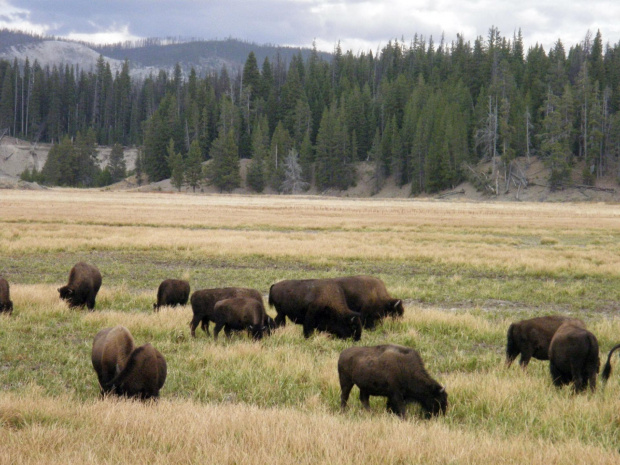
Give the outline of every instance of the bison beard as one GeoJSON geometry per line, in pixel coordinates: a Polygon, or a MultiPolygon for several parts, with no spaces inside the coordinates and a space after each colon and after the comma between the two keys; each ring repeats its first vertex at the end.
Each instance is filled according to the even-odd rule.
{"type": "Polygon", "coordinates": [[[89,310],[94,309],[96,296],[100,288],[102,280],[100,272],[95,266],[80,262],[71,269],[68,284],[58,289],[60,298],[68,302],[70,307],[83,307],[85,304],[89,310]]]}
{"type": "Polygon", "coordinates": [[[386,407],[388,411],[393,412],[404,418],[406,414],[406,403],[411,402],[419,403],[424,410],[427,418],[433,415],[444,414],[447,408],[447,394],[444,387],[431,378],[428,374],[418,352],[413,349],[396,345],[381,345],[370,347],[352,347],[344,350],[341,354],[338,361],[338,371],[341,390],[341,410],[346,408],[350,392],[353,386],[357,385],[360,391],[360,401],[365,409],[370,409],[369,396],[380,396],[387,397],[386,407]]]}
{"type": "Polygon", "coordinates": [[[554,385],[560,387],[573,381],[573,388],[576,393],[583,391],[589,386],[593,392],[596,387],[596,378],[600,365],[598,341],[594,335],[581,326],[568,322],[560,326],[553,337],[549,347],[550,372],[554,385]]]}
{"type": "Polygon", "coordinates": [[[162,306],[167,306],[186,305],[190,294],[190,286],[188,281],[175,279],[167,279],[162,282],[158,288],[157,297],[157,301],[152,307],[157,311],[162,306]]]}
{"type": "Polygon", "coordinates": [[[521,355],[519,363],[524,370],[532,357],[541,360],[548,360],[549,345],[557,329],[564,323],[569,322],[585,327],[584,323],[580,320],[557,315],[553,315],[523,320],[511,324],[507,332],[506,357],[506,365],[508,368],[520,353],[521,355]]]}
{"type": "Polygon", "coordinates": [[[3,278],[0,278],[0,313],[4,312],[5,313],[11,314],[13,310],[13,304],[10,298],[10,293],[9,284],[7,280],[3,278]]]}

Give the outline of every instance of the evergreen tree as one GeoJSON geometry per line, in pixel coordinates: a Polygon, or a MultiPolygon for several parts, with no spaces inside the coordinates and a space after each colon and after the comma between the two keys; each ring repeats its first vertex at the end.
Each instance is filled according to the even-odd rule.
{"type": "MultiPolygon", "coordinates": [[[[195,193],[197,186],[198,188],[204,178],[202,167],[203,157],[198,140],[195,140],[191,143],[186,162],[185,181],[192,189],[195,193]]],[[[238,158],[237,160],[237,175],[238,173],[238,158]]],[[[234,169],[233,163],[229,168],[234,169]]]]}
{"type": "Polygon", "coordinates": [[[210,184],[215,185],[221,192],[225,191],[229,192],[240,186],[241,182],[239,161],[238,156],[238,149],[234,140],[234,133],[231,128],[227,133],[222,133],[213,143],[210,150],[211,162],[208,166],[207,175],[210,184]]]}
{"type": "Polygon", "coordinates": [[[299,162],[299,154],[293,147],[289,152],[284,161],[284,180],[281,187],[281,191],[286,194],[296,194],[300,193],[308,188],[309,184],[303,180],[302,172],[302,168],[299,162]]]}
{"type": "Polygon", "coordinates": [[[126,177],[126,165],[123,147],[117,143],[113,145],[110,153],[108,166],[107,168],[109,172],[111,179],[111,183],[118,182],[126,177]]]}
{"type": "Polygon", "coordinates": [[[167,148],[167,161],[171,175],[171,184],[180,192],[185,180],[185,163],[182,154],[179,152],[175,151],[174,140],[170,138],[167,148]]]}

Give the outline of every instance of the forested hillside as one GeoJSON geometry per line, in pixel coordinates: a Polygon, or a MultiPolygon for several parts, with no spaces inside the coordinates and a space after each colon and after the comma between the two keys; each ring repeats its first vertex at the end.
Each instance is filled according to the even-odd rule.
{"type": "Polygon", "coordinates": [[[540,44],[525,50],[521,33],[507,38],[492,26],[486,38],[478,37],[471,43],[461,36],[451,43],[416,36],[410,43],[391,41],[377,54],[344,52],[338,46],[329,62],[314,49],[306,60],[299,53],[290,60],[265,58],[260,64],[252,51],[239,74],[225,68],[202,78],[192,69],[186,79],[179,64],[171,75],[163,71],[141,81],[130,78],[128,62],[114,75],[102,57],[93,72],[67,66],[42,69],[37,63],[0,62],[0,127],[10,134],[27,140],[58,143],[41,173],[28,173],[39,181],[64,185],[93,186],[99,178],[91,159],[94,144],[142,146],[136,169],[152,182],[171,177],[174,185],[199,186],[205,179],[225,192],[240,185],[239,158],[252,158],[247,177],[249,186],[260,193],[267,185],[279,191],[299,192],[312,183],[320,190],[330,188],[345,189],[355,183],[355,161],[372,161],[377,190],[389,175],[402,185],[411,183],[411,193],[434,192],[458,184],[468,172],[467,165],[492,160],[488,178],[497,182],[514,172],[511,162],[518,157],[539,157],[549,166],[549,184],[553,189],[564,186],[577,176],[582,184],[593,184],[598,176],[618,176],[620,151],[620,44],[604,45],[600,31],[567,48],[559,39],[548,52],[540,44]],[[80,166],[92,171],[88,176],[80,175],[80,166]],[[211,159],[206,171],[200,162],[211,159]]]}

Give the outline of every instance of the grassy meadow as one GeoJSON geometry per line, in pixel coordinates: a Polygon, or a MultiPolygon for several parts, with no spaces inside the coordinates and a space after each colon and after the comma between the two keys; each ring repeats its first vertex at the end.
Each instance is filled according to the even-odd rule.
{"type": "Polygon", "coordinates": [[[614,358],[614,371],[607,387],[578,396],[552,387],[547,362],[532,360],[526,374],[516,364],[508,370],[503,366],[507,325],[518,319],[555,313],[581,317],[600,341],[602,364],[610,348],[620,341],[620,206],[601,204],[476,203],[405,200],[366,200],[254,196],[215,196],[50,189],[43,191],[0,191],[0,274],[10,282],[14,313],[0,319],[0,464],[63,463],[238,463],[242,464],[341,463],[493,464],[498,463],[620,463],[620,359],[614,358]],[[158,284],[168,277],[189,279],[192,289],[226,286],[254,287],[266,296],[270,285],[282,279],[337,276],[368,273],[383,279],[392,295],[405,299],[405,317],[363,333],[360,345],[395,343],[417,348],[432,376],[447,387],[449,406],[446,416],[426,421],[412,404],[406,421],[385,413],[385,399],[371,398],[372,412],[362,410],[355,387],[346,412],[340,413],[336,364],[339,352],[355,343],[317,334],[306,341],[299,326],[290,324],[258,343],[241,334],[216,342],[198,329],[196,339],[189,337],[190,306],[152,311],[158,284]],[[100,329],[119,324],[128,327],[138,345],[149,341],[167,357],[168,377],[156,404],[101,397],[90,357],[93,337],[100,329]],[[70,267],[80,260],[98,265],[104,279],[94,312],[71,310],[58,299],[57,288],[66,283],[70,267]]]}

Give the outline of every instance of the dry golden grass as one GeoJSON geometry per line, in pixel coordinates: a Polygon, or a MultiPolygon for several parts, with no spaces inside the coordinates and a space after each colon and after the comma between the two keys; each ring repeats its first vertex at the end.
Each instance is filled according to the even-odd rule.
{"type": "MultiPolygon", "coordinates": [[[[16,310],[12,317],[0,316],[0,464],[165,463],[271,464],[318,463],[522,464],[620,463],[620,367],[617,361],[608,387],[579,396],[552,387],[546,362],[532,361],[527,373],[503,366],[506,327],[515,319],[548,311],[520,305],[494,314],[458,300],[456,312],[408,303],[404,318],[363,334],[361,344],[400,343],[418,348],[431,374],[447,386],[450,405],[446,416],[424,422],[413,407],[406,422],[384,413],[385,400],[373,399],[371,413],[363,412],[355,388],[346,413],[339,413],[338,352],[354,343],[317,335],[305,341],[298,326],[290,324],[259,343],[240,335],[215,342],[199,331],[196,339],[189,338],[189,306],[151,311],[156,286],[140,276],[150,267],[165,267],[167,258],[179,259],[182,277],[188,280],[201,264],[183,265],[196,257],[232,258],[230,267],[207,271],[213,275],[224,273],[234,280],[237,265],[255,260],[256,272],[287,279],[289,269],[264,270],[260,267],[294,262],[335,264],[353,258],[364,264],[393,266],[391,292],[395,295],[411,295],[408,264],[432,263],[445,272],[420,284],[447,283],[452,290],[464,286],[505,299],[510,286],[522,283],[506,277],[510,270],[530,271],[547,302],[569,288],[610,290],[620,275],[620,206],[600,204],[510,204],[392,200],[315,199],[302,197],[218,196],[126,193],[54,189],[45,191],[0,191],[0,252],[7,267],[26,263],[45,283],[30,284],[29,270],[12,273],[28,279],[10,284],[16,310]],[[97,398],[97,383],[89,358],[93,335],[100,329],[118,324],[128,327],[139,345],[151,341],[167,358],[170,372],[158,404],[146,404],[97,398]],[[94,312],[71,310],[58,300],[55,281],[45,276],[64,255],[102,258],[107,251],[112,260],[94,312]],[[488,279],[482,285],[475,282],[478,271],[488,279]],[[537,282],[537,273],[551,277],[537,282]]],[[[589,313],[570,307],[573,315],[585,318],[606,351],[619,338],[620,320],[602,298],[589,313]]]]}

